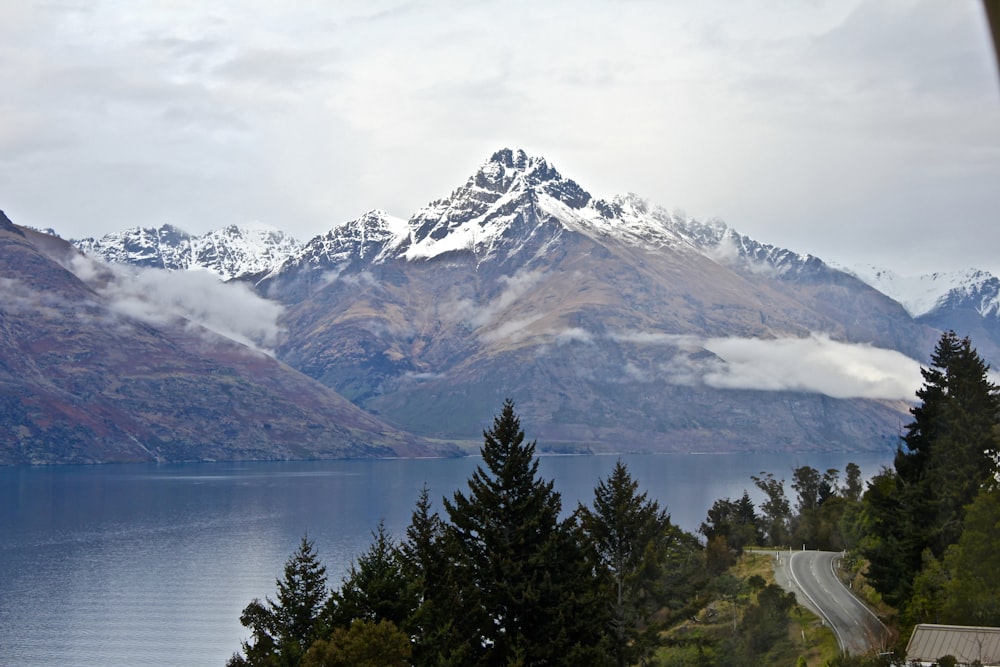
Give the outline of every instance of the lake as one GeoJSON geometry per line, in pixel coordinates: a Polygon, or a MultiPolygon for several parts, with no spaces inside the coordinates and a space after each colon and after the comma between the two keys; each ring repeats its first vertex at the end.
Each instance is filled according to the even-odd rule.
{"type": "MultiPolygon", "coordinates": [[[[304,533],[313,539],[333,585],[338,583],[354,558],[369,546],[372,530],[381,518],[394,536],[402,536],[422,485],[427,484],[439,512],[441,497],[462,489],[480,458],[455,459],[29,467],[0,469],[0,665],[222,665],[248,635],[238,621],[241,610],[254,597],[274,596],[276,578],[304,533]]],[[[892,452],[807,454],[629,455],[621,457],[646,491],[671,513],[674,523],[693,533],[716,498],[739,497],[746,488],[756,501],[761,498],[749,476],[765,470],[790,481],[792,467],[808,464],[822,471],[854,460],[867,478],[892,461],[892,452]]],[[[594,486],[611,471],[617,456],[541,457],[541,475],[556,482],[566,512],[592,500],[594,486]]]]}

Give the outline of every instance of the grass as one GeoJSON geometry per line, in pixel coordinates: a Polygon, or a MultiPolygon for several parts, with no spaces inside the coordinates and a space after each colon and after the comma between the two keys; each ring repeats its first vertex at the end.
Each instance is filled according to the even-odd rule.
{"type": "MultiPolygon", "coordinates": [[[[685,665],[725,665],[728,657],[716,651],[725,641],[733,638],[733,618],[735,613],[737,626],[742,619],[743,612],[757,594],[751,592],[734,607],[731,602],[708,596],[703,606],[691,617],[665,630],[661,635],[665,645],[656,654],[654,664],[670,667],[685,665]]],[[[786,635],[774,644],[766,655],[761,657],[761,664],[796,665],[801,656],[809,667],[822,667],[839,654],[839,647],[833,632],[812,613],[803,607],[796,605],[788,615],[786,635]]],[[[727,572],[746,583],[753,576],[761,577],[767,585],[775,583],[772,552],[747,550],[727,572]]]]}

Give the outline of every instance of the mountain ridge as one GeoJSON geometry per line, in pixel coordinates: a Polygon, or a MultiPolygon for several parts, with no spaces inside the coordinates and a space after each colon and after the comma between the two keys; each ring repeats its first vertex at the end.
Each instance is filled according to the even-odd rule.
{"type": "Polygon", "coordinates": [[[113,305],[106,289],[118,278],[105,268],[88,266],[80,252],[63,240],[12,224],[5,216],[0,221],[0,270],[4,289],[0,305],[0,464],[27,464],[367,457],[455,454],[457,450],[411,436],[366,413],[325,387],[273,358],[177,317],[138,318],[113,305]]]}
{"type": "Polygon", "coordinates": [[[914,318],[903,306],[859,277],[821,259],[757,241],[714,218],[703,222],[669,211],[631,193],[598,199],[547,161],[516,149],[498,150],[446,197],[435,199],[405,220],[376,209],[284,251],[283,258],[260,270],[229,276],[281,305],[274,356],[387,422],[428,439],[462,440],[479,431],[505,397],[513,397],[546,449],[565,452],[856,449],[893,448],[919,380],[917,359],[926,359],[943,326],[979,334],[990,331],[982,316],[957,300],[933,317],[914,318]]]}
{"type": "Polygon", "coordinates": [[[671,214],[632,194],[598,200],[547,162],[518,152],[500,151],[449,196],[420,209],[405,223],[376,216],[379,244],[360,256],[361,224],[346,223],[328,234],[344,241],[325,254],[317,244],[305,253],[310,259],[286,263],[259,283],[260,290],[288,306],[283,321],[289,333],[277,352],[282,359],[341,392],[361,406],[429,437],[453,437],[488,416],[488,408],[505,395],[519,397],[543,440],[571,450],[607,451],[609,439],[645,450],[788,447],[788,442],[826,442],[826,446],[885,446],[885,432],[895,433],[906,409],[899,403],[844,399],[704,384],[710,366],[728,363],[696,340],[721,339],[808,340],[817,330],[845,342],[862,341],[916,355],[933,344],[934,333],[909,319],[902,307],[860,281],[813,258],[751,241],[717,221],[703,224],[671,214]],[[750,399],[769,406],[758,416],[741,404],[750,399]],[[690,383],[670,365],[689,368],[690,383]],[[687,415],[661,418],[674,409],[687,415]]]}

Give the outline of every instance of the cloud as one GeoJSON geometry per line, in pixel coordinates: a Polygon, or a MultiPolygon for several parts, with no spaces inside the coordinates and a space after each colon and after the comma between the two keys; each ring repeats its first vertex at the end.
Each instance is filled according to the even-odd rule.
{"type": "Polygon", "coordinates": [[[62,297],[49,290],[42,290],[36,289],[29,284],[14,278],[0,277],[0,309],[13,314],[20,314],[31,313],[55,316],[61,311],[65,311],[69,305],[62,297]]]}
{"type": "Polygon", "coordinates": [[[556,343],[560,345],[576,342],[580,342],[590,344],[594,342],[594,336],[589,332],[584,329],[578,327],[574,327],[563,330],[555,335],[556,343]]]}
{"type": "Polygon", "coordinates": [[[94,286],[108,300],[114,312],[161,327],[181,319],[257,350],[266,352],[277,345],[281,332],[278,321],[283,309],[281,305],[260,297],[244,284],[236,282],[225,283],[208,271],[170,271],[155,269],[99,265],[89,258],[77,257],[71,264],[73,271],[84,281],[92,280],[103,271],[114,270],[115,279],[94,286]]]}
{"type": "Polygon", "coordinates": [[[700,371],[702,381],[709,386],[726,389],[750,389],[768,391],[800,391],[823,394],[836,398],[860,398],[912,400],[922,381],[919,363],[898,352],[862,344],[841,343],[821,334],[806,338],[785,338],[773,340],[730,338],[715,338],[704,341],[704,348],[714,354],[716,358],[693,360],[688,369],[700,371]]]}
{"type": "MultiPolygon", "coordinates": [[[[614,341],[642,346],[662,346],[676,349],[673,355],[659,364],[655,373],[646,373],[646,379],[660,379],[675,384],[687,386],[705,385],[722,389],[748,389],[764,391],[797,391],[823,394],[836,398],[868,398],[912,401],[922,379],[918,362],[898,352],[865,344],[838,342],[823,334],[814,334],[805,338],[754,339],[731,337],[708,338],[652,332],[631,332],[610,335],[614,341]]],[[[623,369],[630,378],[642,379],[633,366],[623,369]]]]}
{"type": "Polygon", "coordinates": [[[526,318],[511,317],[512,312],[511,308],[545,276],[544,272],[524,270],[512,276],[504,276],[499,279],[504,287],[500,294],[488,302],[481,305],[472,299],[458,299],[442,310],[459,322],[464,322],[477,329],[481,329],[480,335],[489,342],[497,341],[516,333],[522,334],[525,327],[542,318],[542,315],[532,315],[526,318]]]}
{"type": "Polygon", "coordinates": [[[997,227],[989,222],[1000,198],[995,67],[978,2],[891,1],[690,3],[618,2],[392,2],[285,3],[253,0],[252,9],[224,0],[217,3],[0,3],[0,68],[7,92],[0,108],[0,177],[10,200],[4,206],[29,225],[56,228],[69,239],[173,221],[197,233],[231,222],[261,219],[306,238],[376,206],[404,217],[463,182],[480,161],[501,145],[519,145],[546,156],[598,197],[632,189],[661,204],[682,204],[697,217],[719,215],[758,240],[848,263],[884,258],[900,270],[946,270],[978,263],[995,271],[997,227]],[[968,245],[969,236],[990,241],[968,245]]]}
{"type": "Polygon", "coordinates": [[[527,338],[534,333],[530,329],[531,325],[543,318],[544,314],[535,314],[528,317],[511,319],[503,322],[498,326],[487,331],[481,334],[482,339],[487,342],[496,342],[501,341],[513,343],[527,338]]]}

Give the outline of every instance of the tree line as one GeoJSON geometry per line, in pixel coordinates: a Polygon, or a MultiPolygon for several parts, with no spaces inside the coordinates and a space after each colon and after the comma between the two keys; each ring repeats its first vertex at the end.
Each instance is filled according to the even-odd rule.
{"type": "Polygon", "coordinates": [[[509,399],[484,435],[483,462],[469,478],[467,489],[444,499],[444,517],[433,511],[426,487],[417,501],[404,539],[397,544],[380,523],[368,551],[357,558],[337,590],[330,590],[312,542],[304,537],[297,551],[288,559],[275,599],[252,600],[240,618],[252,635],[229,665],[629,665],[653,654],[659,627],[684,611],[690,592],[705,582],[699,541],[673,524],[668,514],[642,492],[621,460],[597,487],[592,507],[580,506],[567,518],[562,518],[561,498],[551,482],[540,478],[534,442],[528,442],[509,399]]]}
{"type": "MultiPolygon", "coordinates": [[[[379,524],[369,549],[357,558],[338,588],[331,588],[312,542],[305,536],[277,582],[276,599],[252,600],[240,620],[252,633],[229,665],[504,665],[765,664],[788,646],[788,620],[795,598],[756,575],[740,579],[732,569],[748,546],[843,550],[868,567],[865,575],[879,597],[896,609],[902,645],[917,622],[1000,624],[1000,494],[997,483],[1000,399],[985,364],[968,341],[948,331],[938,342],[893,463],[864,484],[859,466],[849,462],[843,471],[802,466],[790,470],[794,498],[787,497],[785,480],[765,471],[750,478],[764,499],[756,506],[745,489],[741,497],[715,500],[699,530],[704,541],[672,524],[666,510],[644,493],[621,460],[597,485],[590,505],[579,504],[565,519],[552,481],[540,479],[534,441],[528,443],[510,399],[483,435],[482,460],[463,490],[443,499],[444,515],[435,512],[426,487],[417,499],[406,534],[398,541],[379,524]],[[731,632],[667,632],[714,610],[713,601],[723,601],[734,611],[731,632]]],[[[892,655],[867,659],[842,657],[833,664],[894,664],[892,655]]]]}

